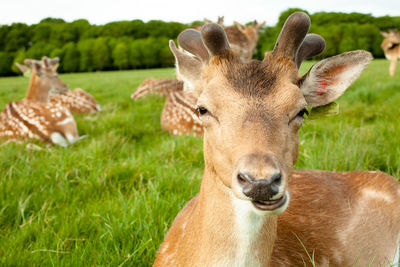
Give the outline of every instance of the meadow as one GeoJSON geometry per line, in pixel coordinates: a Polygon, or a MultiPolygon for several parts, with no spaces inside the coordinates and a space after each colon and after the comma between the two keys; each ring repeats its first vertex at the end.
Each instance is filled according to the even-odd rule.
{"type": "MultiPolygon", "coordinates": [[[[37,143],[38,149],[29,149],[26,144],[0,143],[0,266],[150,266],[161,242],[173,219],[186,202],[199,191],[203,168],[202,139],[191,136],[173,137],[160,128],[160,116],[164,101],[160,96],[150,96],[134,103],[129,96],[146,77],[165,78],[174,76],[174,69],[153,69],[147,70],[68,74],[63,74],[59,77],[72,88],[80,87],[91,93],[103,107],[100,114],[76,116],[79,132],[87,138],[69,148],[53,147],[37,143]]],[[[388,60],[374,60],[359,78],[338,101],[340,112],[334,116],[316,116],[311,113],[300,132],[300,156],[295,168],[300,169],[320,169],[336,171],[359,170],[382,170],[400,179],[400,71],[391,79],[388,73],[388,60]]],[[[0,78],[0,107],[13,100],[22,99],[28,86],[28,79],[21,77],[0,78]]],[[[303,72],[311,66],[312,62],[304,62],[302,68],[303,72]]]]}

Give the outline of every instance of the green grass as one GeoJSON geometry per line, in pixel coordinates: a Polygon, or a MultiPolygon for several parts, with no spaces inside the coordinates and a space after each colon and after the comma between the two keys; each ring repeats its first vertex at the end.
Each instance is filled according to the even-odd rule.
{"type": "MultiPolygon", "coordinates": [[[[0,266],[98,266],[149,266],[153,262],[156,251],[173,219],[186,202],[198,191],[203,168],[202,149],[202,140],[192,137],[173,137],[160,129],[160,114],[165,100],[154,95],[134,103],[130,98],[130,93],[147,77],[174,77],[174,69],[151,70],[72,74],[61,75],[62,79],[73,88],[80,87],[93,94],[102,105],[103,110],[100,114],[77,116],[79,132],[90,137],[69,148],[50,147],[40,144],[41,151],[27,149],[25,144],[0,144],[0,266]]],[[[388,60],[375,60],[339,101],[340,115],[307,121],[301,131],[300,158],[295,168],[335,170],[381,170],[400,178],[400,70],[393,79],[388,76],[388,60]]],[[[28,83],[26,77],[0,78],[0,106],[23,97],[28,83]]],[[[303,67],[311,65],[307,61],[303,67]]]]}

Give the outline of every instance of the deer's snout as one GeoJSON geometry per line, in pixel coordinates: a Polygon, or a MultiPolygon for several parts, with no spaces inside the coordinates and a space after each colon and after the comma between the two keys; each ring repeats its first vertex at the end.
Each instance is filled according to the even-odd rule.
{"type": "Polygon", "coordinates": [[[238,161],[233,175],[234,183],[236,186],[237,193],[242,194],[249,199],[253,201],[269,201],[281,198],[285,194],[286,179],[279,165],[279,162],[275,156],[271,154],[251,154],[243,157],[238,161]]]}
{"type": "Polygon", "coordinates": [[[282,176],[279,170],[275,170],[277,171],[270,177],[258,179],[246,173],[239,172],[237,176],[238,182],[242,187],[242,191],[244,195],[256,201],[266,201],[270,200],[280,192],[280,187],[282,183],[282,176]]]}

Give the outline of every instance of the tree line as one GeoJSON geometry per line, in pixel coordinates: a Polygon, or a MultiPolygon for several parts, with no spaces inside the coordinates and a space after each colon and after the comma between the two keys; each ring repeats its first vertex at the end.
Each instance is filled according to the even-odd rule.
{"type": "MultiPolygon", "coordinates": [[[[186,24],[175,22],[165,22],[157,20],[146,22],[139,20],[113,22],[103,25],[92,25],[86,20],[82,19],[70,22],[55,18],[47,18],[34,25],[29,25],[22,23],[16,23],[0,26],[0,76],[16,75],[19,71],[15,66],[15,62],[22,62],[26,58],[32,58],[39,59],[45,55],[52,57],[60,57],[60,63],[59,72],[77,72],[164,67],[173,66],[174,58],[168,47],[168,39],[175,39],[182,30],[201,24],[201,20],[186,24]]],[[[394,28],[400,28],[400,17],[374,17],[370,14],[352,13],[318,12],[313,14],[309,14],[312,24],[310,31],[321,35],[325,38],[327,45],[326,50],[320,57],[330,56],[350,50],[363,49],[370,51],[376,57],[383,57],[383,52],[380,47],[382,38],[379,31],[394,28]]],[[[301,9],[288,9],[280,14],[279,21],[275,26],[265,27],[265,33],[261,33],[255,58],[263,58],[264,52],[273,48],[275,41],[284,22],[291,13],[301,9]]]]}

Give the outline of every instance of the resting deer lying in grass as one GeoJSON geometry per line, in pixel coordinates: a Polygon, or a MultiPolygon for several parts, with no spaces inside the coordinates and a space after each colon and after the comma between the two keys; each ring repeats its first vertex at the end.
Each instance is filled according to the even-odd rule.
{"type": "MultiPolygon", "coordinates": [[[[50,101],[55,104],[60,104],[68,108],[74,114],[99,112],[101,109],[101,107],[91,95],[85,91],[79,88],[72,90],[68,90],[62,93],[50,94],[50,101]]],[[[58,66],[59,59],[57,58],[50,59],[46,57],[43,57],[42,61],[46,61],[46,64],[50,64],[52,66],[58,66]]],[[[17,67],[19,68],[22,73],[29,73],[30,69],[29,67],[16,63],[17,67]]]]}
{"type": "Polygon", "coordinates": [[[59,79],[55,70],[57,66],[52,65],[45,61],[27,60],[24,61],[26,65],[30,66],[32,70],[28,91],[26,96],[23,100],[8,103],[0,115],[0,139],[25,139],[38,140],[64,146],[75,143],[79,140],[78,133],[75,121],[69,110],[58,103],[56,104],[49,102],[49,91],[53,90],[57,92],[62,92],[68,90],[68,86],[59,79]]]}
{"type": "Polygon", "coordinates": [[[166,97],[166,101],[161,116],[161,128],[173,135],[179,135],[192,133],[197,136],[201,136],[203,132],[203,129],[197,116],[193,112],[196,106],[197,98],[191,93],[183,90],[184,85],[183,82],[176,79],[157,79],[149,78],[145,80],[131,96],[132,99],[136,100],[144,97],[149,94],[154,93],[166,97]]]}
{"type": "MultiPolygon", "coordinates": [[[[137,100],[153,93],[166,97],[166,100],[161,117],[161,125],[163,129],[168,131],[171,135],[193,134],[197,136],[201,136],[203,132],[202,126],[197,118],[193,113],[197,99],[192,93],[183,90],[183,83],[175,79],[157,79],[149,78],[144,81],[131,96],[132,99],[137,100]]],[[[260,24],[255,21],[251,26],[244,26],[236,22],[235,26],[225,27],[226,32],[234,53],[240,56],[241,60],[246,61],[250,60],[258,40],[258,33],[265,22],[260,24]]],[[[218,17],[218,24],[223,26],[223,17],[218,17]]]]}
{"type": "Polygon", "coordinates": [[[337,99],[361,73],[373,57],[367,51],[352,51],[317,62],[302,78],[298,76],[298,67],[303,59],[320,53],[324,47],[324,40],[316,35],[306,35],[310,25],[309,17],[305,13],[296,12],[288,18],[279,36],[273,51],[266,53],[263,61],[242,62],[232,52],[223,28],[215,24],[205,25],[200,32],[193,30],[184,30],[178,37],[179,46],[194,55],[193,57],[178,50],[170,40],[170,47],[175,57],[179,74],[190,82],[192,90],[198,94],[197,110],[204,129],[204,153],[205,167],[200,191],[177,215],[158,252],[154,266],[310,266],[307,251],[314,259],[314,266],[383,266],[392,263],[398,246],[400,234],[400,185],[393,177],[379,172],[356,172],[294,171],[293,166],[298,156],[298,132],[307,113],[307,107],[324,105],[337,99]]]}
{"type": "Polygon", "coordinates": [[[390,76],[394,76],[398,59],[400,58],[400,35],[397,30],[389,30],[389,32],[381,32],[382,36],[386,38],[382,41],[381,46],[384,52],[386,58],[391,61],[389,69],[389,72],[390,76]]]}

